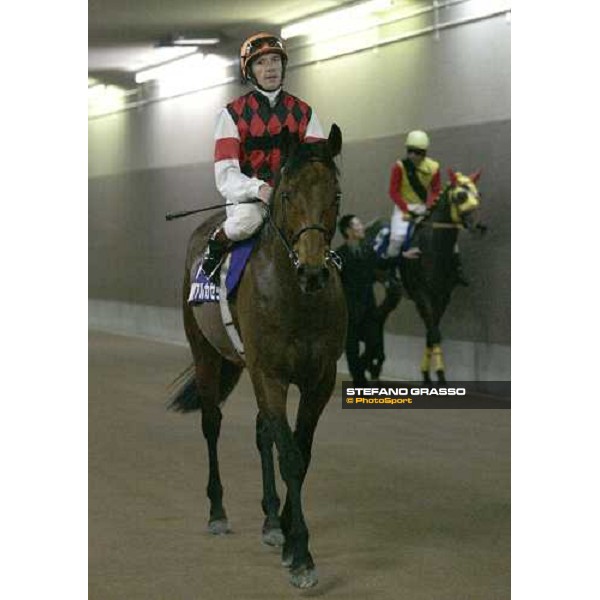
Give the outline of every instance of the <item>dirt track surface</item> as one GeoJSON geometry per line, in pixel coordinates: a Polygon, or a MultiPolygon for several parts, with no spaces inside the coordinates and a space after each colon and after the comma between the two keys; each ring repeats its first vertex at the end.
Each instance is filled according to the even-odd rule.
{"type": "MultiPolygon", "coordinates": [[[[304,510],[311,537],[309,545],[319,573],[319,585],[300,592],[288,584],[288,572],[280,564],[278,551],[260,544],[262,484],[254,429],[256,405],[248,377],[244,377],[225,405],[219,451],[225,505],[233,533],[215,538],[206,532],[208,512],[206,447],[197,415],[181,415],[165,411],[166,386],[190,361],[188,349],[179,346],[91,332],[89,350],[89,594],[90,600],[253,600],[319,597],[347,599],[466,600],[502,600],[510,598],[510,410],[342,410],[340,386],[323,414],[315,438],[311,467],[304,488],[304,510]]],[[[290,415],[298,403],[294,389],[289,402],[290,415]]],[[[283,501],[285,487],[278,481],[278,491],[283,501]]]]}

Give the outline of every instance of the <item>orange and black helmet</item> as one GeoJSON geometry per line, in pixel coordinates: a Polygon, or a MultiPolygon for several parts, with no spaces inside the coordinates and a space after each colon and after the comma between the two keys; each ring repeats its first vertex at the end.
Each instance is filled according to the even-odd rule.
{"type": "Polygon", "coordinates": [[[285,74],[285,68],[287,61],[287,53],[281,39],[273,34],[261,32],[253,35],[246,39],[242,44],[240,50],[240,68],[242,80],[245,82],[249,80],[256,85],[256,82],[250,67],[253,60],[262,55],[270,53],[275,53],[281,56],[283,67],[283,74],[285,74]]]}

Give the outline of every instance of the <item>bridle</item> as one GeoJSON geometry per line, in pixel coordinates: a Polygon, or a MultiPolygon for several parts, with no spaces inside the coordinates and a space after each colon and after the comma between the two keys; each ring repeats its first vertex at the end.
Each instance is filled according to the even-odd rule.
{"type": "MultiPolygon", "coordinates": [[[[318,222],[301,228],[292,235],[291,240],[288,240],[284,232],[274,221],[270,205],[267,205],[267,218],[269,225],[273,228],[284,247],[290,260],[297,271],[301,266],[298,254],[294,247],[302,235],[313,230],[322,233],[329,246],[334,233],[318,222]]],[[[340,271],[342,267],[342,261],[339,255],[335,251],[328,249],[325,253],[325,264],[331,264],[340,271]]],[[[283,208],[283,217],[284,229],[287,222],[287,215],[286,206],[289,201],[289,194],[286,192],[282,192],[281,197],[283,208]]],[[[338,213],[342,195],[340,190],[336,190],[335,204],[336,216],[338,213]]]]}
{"type": "Polygon", "coordinates": [[[422,226],[429,227],[435,229],[468,229],[460,215],[459,210],[459,206],[454,200],[453,196],[458,196],[461,192],[461,190],[455,190],[453,194],[453,189],[450,187],[442,192],[447,195],[447,201],[450,221],[430,221],[427,219],[421,219],[418,223],[422,226]]]}

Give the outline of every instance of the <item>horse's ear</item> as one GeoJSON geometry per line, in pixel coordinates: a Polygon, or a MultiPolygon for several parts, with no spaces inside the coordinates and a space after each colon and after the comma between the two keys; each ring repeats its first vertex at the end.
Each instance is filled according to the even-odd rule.
{"type": "Polygon", "coordinates": [[[480,169],[478,170],[469,176],[469,178],[475,185],[479,179],[481,175],[482,171],[482,169],[480,169]]]}
{"type": "Polygon", "coordinates": [[[328,146],[332,157],[337,156],[341,152],[342,142],[342,134],[340,128],[334,123],[331,127],[328,139],[328,146]]]}
{"type": "Polygon", "coordinates": [[[451,182],[451,184],[453,187],[457,185],[457,178],[456,174],[454,170],[448,167],[447,172],[451,182]]]}

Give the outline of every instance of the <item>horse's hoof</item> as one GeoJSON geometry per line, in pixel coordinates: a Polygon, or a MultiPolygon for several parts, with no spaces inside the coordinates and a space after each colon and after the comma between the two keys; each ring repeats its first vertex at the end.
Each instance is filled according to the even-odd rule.
{"type": "Polygon", "coordinates": [[[279,547],[283,546],[285,539],[282,530],[279,528],[274,528],[262,532],[262,541],[265,545],[279,547]]]}
{"type": "Polygon", "coordinates": [[[306,567],[301,567],[301,568],[292,572],[290,576],[290,583],[295,587],[303,589],[314,587],[318,582],[318,577],[316,569],[313,567],[308,568],[306,567]]]}
{"type": "Polygon", "coordinates": [[[229,524],[227,519],[216,519],[208,523],[208,531],[213,535],[222,535],[226,534],[230,532],[229,524]]]}

